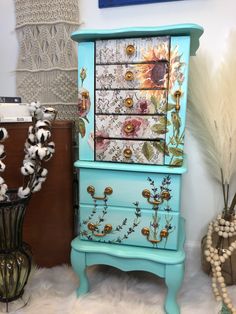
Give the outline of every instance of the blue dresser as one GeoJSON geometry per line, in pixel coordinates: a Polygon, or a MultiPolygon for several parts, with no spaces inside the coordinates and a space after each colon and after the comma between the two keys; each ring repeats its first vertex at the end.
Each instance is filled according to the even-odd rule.
{"type": "Polygon", "coordinates": [[[105,264],[114,266],[126,271],[135,270],[146,270],[164,278],[168,288],[165,304],[165,311],[169,314],[181,313],[175,299],[183,279],[185,254],[183,249],[184,237],[184,221],[181,217],[181,178],[186,169],[186,163],[184,153],[184,137],[186,113],[189,60],[190,55],[194,55],[199,45],[199,38],[204,30],[199,26],[192,23],[172,26],[107,30],[80,30],[72,34],[72,39],[78,42],[78,60],[79,158],[75,163],[79,179],[79,190],[78,235],[72,242],[71,262],[80,279],[79,296],[89,290],[85,267],[96,264],[105,264]]]}

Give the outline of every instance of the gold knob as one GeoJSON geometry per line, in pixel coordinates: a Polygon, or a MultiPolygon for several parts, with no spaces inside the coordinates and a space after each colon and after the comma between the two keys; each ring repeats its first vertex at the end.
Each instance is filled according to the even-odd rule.
{"type": "Polygon", "coordinates": [[[170,198],[171,197],[169,192],[165,191],[164,190],[161,194],[161,198],[165,200],[169,200],[170,198]]]}
{"type": "Polygon", "coordinates": [[[94,224],[92,223],[88,223],[87,227],[88,227],[89,230],[94,231],[96,228],[94,224]]]}
{"type": "Polygon", "coordinates": [[[150,233],[149,228],[145,227],[144,228],[143,227],[141,231],[144,236],[149,236],[150,233]]]}
{"type": "Polygon", "coordinates": [[[127,71],[125,75],[125,80],[128,81],[132,81],[134,79],[134,75],[132,71],[127,71]]]}
{"type": "Polygon", "coordinates": [[[149,190],[148,189],[144,189],[142,192],[142,196],[146,198],[150,198],[151,194],[149,190]]]}
{"type": "Polygon", "coordinates": [[[130,97],[129,97],[125,99],[124,102],[124,103],[127,108],[131,108],[133,105],[133,99],[130,97]]]}
{"type": "Polygon", "coordinates": [[[132,153],[131,149],[127,148],[123,151],[124,156],[127,158],[131,158],[132,154],[132,153]]]}
{"type": "Polygon", "coordinates": [[[131,44],[126,47],[126,52],[128,56],[132,56],[135,52],[135,48],[134,45],[131,44]]]}
{"type": "Polygon", "coordinates": [[[90,185],[90,186],[87,187],[87,191],[90,195],[94,195],[95,191],[95,188],[94,187],[90,185]]]}
{"type": "Polygon", "coordinates": [[[160,237],[163,238],[167,238],[169,234],[167,229],[162,229],[160,233],[160,237]]]}
{"type": "Polygon", "coordinates": [[[112,230],[112,225],[108,224],[107,223],[104,227],[104,231],[106,234],[111,232],[112,230]]]}
{"type": "Polygon", "coordinates": [[[113,189],[110,187],[106,187],[104,191],[104,194],[107,195],[111,195],[113,193],[113,189]]]}
{"type": "Polygon", "coordinates": [[[180,90],[176,90],[178,91],[175,91],[174,96],[176,100],[175,110],[178,111],[180,110],[180,97],[182,96],[182,92],[180,90]]]}
{"type": "Polygon", "coordinates": [[[127,124],[124,129],[125,133],[130,133],[134,132],[135,127],[134,126],[133,124],[127,124]]]}

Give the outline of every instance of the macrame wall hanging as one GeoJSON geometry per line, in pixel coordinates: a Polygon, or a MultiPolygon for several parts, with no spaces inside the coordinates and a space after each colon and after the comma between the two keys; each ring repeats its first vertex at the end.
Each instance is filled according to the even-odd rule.
{"type": "Polygon", "coordinates": [[[17,95],[22,97],[22,101],[27,103],[38,100],[41,104],[53,107],[58,111],[58,119],[65,119],[74,120],[77,115],[77,56],[75,43],[71,40],[70,36],[73,31],[78,28],[79,22],[79,9],[78,0],[15,0],[16,24],[16,30],[19,49],[19,53],[16,71],[16,85],[17,95]]]}

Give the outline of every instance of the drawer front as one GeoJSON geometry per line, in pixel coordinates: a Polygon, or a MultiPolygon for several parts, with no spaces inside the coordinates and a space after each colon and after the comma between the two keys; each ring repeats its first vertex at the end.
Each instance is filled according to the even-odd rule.
{"type": "Polygon", "coordinates": [[[88,205],[80,204],[80,238],[84,240],[104,242],[118,244],[123,244],[163,249],[177,249],[177,244],[179,224],[179,213],[168,213],[156,210],[142,210],[136,203],[130,208],[122,208],[110,206],[106,204],[102,205],[88,205]]]}
{"type": "Polygon", "coordinates": [[[89,169],[80,169],[79,173],[80,183],[79,193],[80,197],[80,203],[87,204],[94,204],[95,201],[98,205],[105,202],[110,206],[127,207],[132,207],[137,201],[141,209],[150,209],[157,207],[162,211],[167,212],[175,212],[179,211],[180,197],[180,188],[181,174],[175,174],[170,175],[166,174],[144,173],[124,171],[89,169]],[[113,191],[110,194],[105,191],[113,191]],[[150,194],[148,198],[148,193],[150,194]]]}
{"type": "Polygon", "coordinates": [[[96,115],[95,119],[96,129],[96,138],[111,138],[142,139],[164,139],[166,130],[166,116],[136,116],[114,115],[96,115]]]}
{"type": "Polygon", "coordinates": [[[162,142],[153,141],[125,140],[97,138],[95,141],[95,161],[109,161],[114,162],[133,163],[148,164],[163,165],[164,155],[163,151],[157,149],[165,144],[162,142]]]}
{"type": "Polygon", "coordinates": [[[97,114],[101,113],[110,114],[165,114],[167,110],[167,91],[163,90],[96,90],[96,107],[95,109],[97,114]]]}
{"type": "Polygon", "coordinates": [[[149,54],[150,56],[149,60],[157,61],[155,59],[164,60],[169,60],[169,37],[167,36],[165,37],[156,37],[134,38],[104,40],[100,40],[96,41],[96,63],[99,64],[129,63],[141,62],[145,62],[149,54]]]}
{"type": "Polygon", "coordinates": [[[147,64],[135,64],[113,65],[96,65],[96,89],[148,89],[167,88],[168,78],[168,62],[157,62],[155,63],[149,63],[149,72],[146,73],[147,68],[147,64]]]}

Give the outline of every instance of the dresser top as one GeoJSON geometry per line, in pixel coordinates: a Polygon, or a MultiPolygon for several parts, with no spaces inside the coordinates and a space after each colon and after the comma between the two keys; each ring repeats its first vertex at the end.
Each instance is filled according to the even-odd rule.
{"type": "Polygon", "coordinates": [[[196,24],[178,24],[174,25],[171,25],[155,27],[136,27],[113,29],[84,29],[78,30],[72,33],[71,38],[75,41],[80,42],[87,41],[91,41],[100,39],[123,38],[131,37],[150,36],[168,36],[166,35],[174,36],[172,35],[184,36],[189,35],[191,38],[190,55],[195,55],[196,52],[199,46],[199,39],[203,32],[203,28],[196,24]]]}

